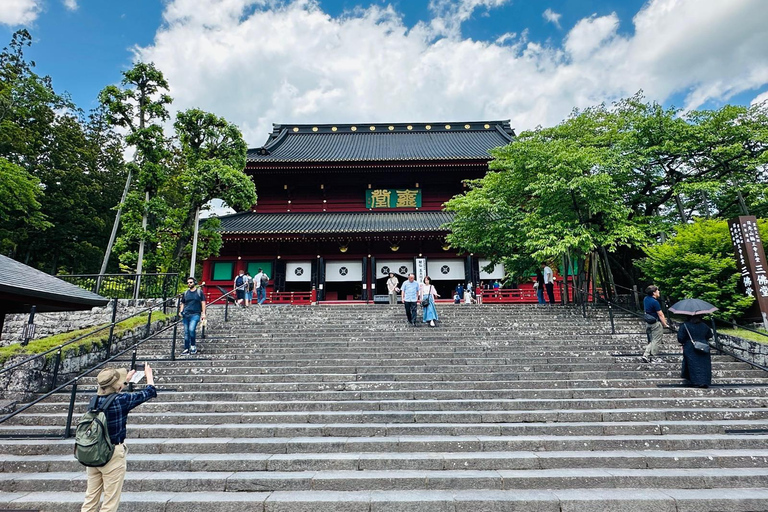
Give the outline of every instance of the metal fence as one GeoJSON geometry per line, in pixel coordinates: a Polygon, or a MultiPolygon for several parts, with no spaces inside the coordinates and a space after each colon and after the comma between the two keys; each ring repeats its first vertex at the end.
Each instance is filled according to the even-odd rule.
{"type": "Polygon", "coordinates": [[[148,273],[146,274],[96,274],[62,275],[55,276],[60,279],[108,298],[127,299],[168,298],[179,292],[179,273],[148,273]]]}

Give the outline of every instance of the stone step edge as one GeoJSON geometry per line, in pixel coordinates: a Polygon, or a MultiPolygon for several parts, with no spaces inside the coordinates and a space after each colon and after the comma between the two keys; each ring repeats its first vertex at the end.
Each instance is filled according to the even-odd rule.
{"type": "MultiPolygon", "coordinates": [[[[237,458],[267,461],[271,459],[284,461],[297,460],[355,460],[359,459],[378,460],[394,459],[415,460],[438,459],[468,459],[472,458],[483,459],[549,459],[582,458],[594,460],[624,458],[651,458],[655,459],[676,458],[699,458],[703,457],[726,458],[737,458],[744,457],[768,459],[768,449],[705,449],[703,450],[627,450],[579,452],[575,451],[503,451],[473,452],[394,452],[390,453],[348,452],[339,453],[307,452],[282,454],[262,453],[249,453],[237,454],[237,458]]],[[[130,453],[129,461],[155,461],[163,462],[179,460],[212,461],[231,459],[234,454],[201,453],[189,452],[159,453],[130,453]]],[[[0,462],[54,462],[69,461],[76,463],[72,454],[18,455],[0,453],[0,462]]]]}
{"type": "MultiPolygon", "coordinates": [[[[524,512],[564,512],[578,510],[630,510],[638,512],[700,512],[704,510],[728,510],[732,512],[768,512],[768,487],[754,488],[663,489],[624,488],[556,489],[500,491],[474,490],[450,491],[294,491],[246,492],[122,492],[121,503],[128,510],[146,512],[179,512],[193,510],[217,512],[231,511],[233,503],[247,504],[248,512],[304,512],[308,510],[327,511],[335,504],[345,504],[343,510],[351,512],[366,512],[420,510],[413,506],[419,504],[427,506],[422,510],[443,510],[449,512],[473,512],[489,510],[512,510],[524,512]],[[495,508],[484,508],[482,504],[494,504],[495,508]],[[189,508],[190,503],[207,508],[189,508]]],[[[78,511],[85,492],[44,492],[14,493],[0,492],[0,503],[28,507],[33,506],[43,511],[78,511]]]]}
{"type": "MultiPolygon", "coordinates": [[[[401,435],[389,437],[377,436],[366,436],[352,437],[348,436],[288,437],[272,437],[268,438],[248,437],[196,437],[174,438],[134,438],[127,440],[127,444],[174,445],[185,443],[189,445],[198,444],[228,443],[233,445],[244,444],[272,444],[308,442],[312,444],[367,443],[384,443],[389,444],[401,442],[415,443],[442,442],[454,443],[487,441],[496,443],[502,441],[536,442],[541,441],[557,442],[566,441],[626,441],[651,443],[663,440],[672,441],[692,441],[692,434],[670,434],[656,435],[615,435],[611,436],[595,435],[521,435],[503,436],[469,435],[454,436],[448,435],[401,435]]],[[[16,439],[0,438],[0,446],[28,446],[31,440],[36,447],[65,445],[74,446],[74,439],[16,439]]],[[[705,440],[747,440],[764,443],[768,440],[768,434],[708,434],[698,438],[705,440]]],[[[433,453],[428,450],[423,450],[419,453],[433,453]]],[[[592,453],[588,450],[584,453],[592,453]]]]}
{"type": "MultiPolygon", "coordinates": [[[[646,468],[642,469],[626,468],[607,468],[592,467],[586,468],[471,470],[320,470],[298,471],[133,471],[126,476],[134,482],[157,480],[180,480],[184,479],[200,481],[206,480],[255,479],[266,476],[270,479],[303,480],[309,479],[338,480],[356,479],[361,480],[401,480],[424,479],[426,483],[430,477],[443,479],[460,478],[588,478],[643,477],[650,476],[672,478],[702,477],[708,479],[739,477],[768,477],[768,468],[646,468]]],[[[87,477],[84,467],[82,471],[73,471],[44,473],[34,472],[0,473],[0,482],[33,480],[41,482],[45,480],[85,481],[87,477]]]]}
{"type": "MultiPolygon", "coordinates": [[[[297,428],[307,429],[340,428],[410,428],[466,428],[539,428],[619,427],[658,426],[677,426],[690,425],[743,427],[757,425],[768,427],[768,418],[747,419],[701,420],[697,419],[677,420],[623,421],[619,422],[605,421],[592,421],[576,422],[572,421],[554,422],[549,421],[535,422],[491,422],[469,423],[432,422],[418,423],[414,422],[402,423],[385,422],[337,423],[330,422],[308,423],[267,423],[249,422],[191,423],[132,423],[128,428],[129,432],[133,431],[157,429],[166,430],[183,428],[188,429],[206,429],[227,428],[260,429],[297,428]]],[[[31,425],[5,424],[0,426],[0,432],[4,429],[19,429],[30,430],[60,428],[60,425],[31,425]]]]}

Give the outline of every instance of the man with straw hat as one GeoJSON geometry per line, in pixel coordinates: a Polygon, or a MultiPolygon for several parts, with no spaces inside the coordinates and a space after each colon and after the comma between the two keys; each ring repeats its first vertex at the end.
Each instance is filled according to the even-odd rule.
{"type": "Polygon", "coordinates": [[[85,501],[80,512],[93,512],[97,510],[102,491],[105,493],[100,512],[116,512],[119,505],[126,469],[126,456],[127,450],[125,444],[127,416],[129,411],[146,401],[157,396],[154,380],[153,371],[149,365],[145,363],[146,386],[143,390],[132,393],[121,393],[137,371],[111,368],[103,369],[97,376],[98,387],[97,392],[98,397],[97,406],[112,394],[119,393],[105,411],[109,436],[115,447],[113,455],[109,462],[103,467],[87,467],[87,487],[85,501]]]}

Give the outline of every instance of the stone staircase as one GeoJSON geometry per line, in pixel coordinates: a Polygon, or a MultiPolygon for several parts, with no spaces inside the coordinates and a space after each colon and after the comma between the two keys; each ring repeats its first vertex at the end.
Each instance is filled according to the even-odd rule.
{"type": "MultiPolygon", "coordinates": [[[[128,432],[129,460],[121,511],[247,511],[278,512],[331,511],[633,511],[768,511],[768,374],[725,356],[713,356],[713,388],[687,389],[679,378],[680,358],[676,343],[667,334],[665,362],[649,365],[638,360],[646,336],[637,320],[619,316],[612,336],[606,311],[593,311],[585,321],[576,308],[496,305],[460,306],[440,305],[441,323],[437,328],[407,326],[401,306],[274,306],[230,311],[230,322],[224,324],[221,308],[210,310],[208,335],[196,356],[168,360],[170,340],[157,340],[140,352],[140,359],[155,360],[159,396],[130,413],[128,432]]],[[[72,439],[60,439],[70,394],[61,394],[0,426],[0,510],[78,511],[85,491],[85,471],[72,457],[72,439]],[[20,435],[39,436],[36,440],[8,439],[20,435]]],[[[92,375],[81,386],[76,416],[82,412],[96,381],[92,375]]]]}

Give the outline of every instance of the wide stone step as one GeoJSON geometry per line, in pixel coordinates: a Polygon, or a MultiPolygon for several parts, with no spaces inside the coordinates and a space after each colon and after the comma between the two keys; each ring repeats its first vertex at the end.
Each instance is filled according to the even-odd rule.
{"type": "MultiPolygon", "coordinates": [[[[239,403],[252,403],[258,408],[263,402],[268,408],[281,403],[299,406],[327,408],[343,402],[361,403],[372,402],[381,404],[381,410],[402,407],[404,402],[420,406],[439,400],[440,409],[451,410],[457,405],[470,406],[484,404],[505,405],[535,401],[548,405],[558,402],[562,404],[580,400],[590,408],[608,401],[615,403],[646,401],[659,405],[669,400],[680,400],[676,403],[682,406],[688,401],[695,402],[704,399],[716,401],[731,399],[740,404],[752,403],[751,407],[768,407],[768,399],[763,386],[740,386],[703,389],[681,387],[628,388],[505,389],[413,390],[382,389],[363,390],[291,391],[282,392],[253,390],[247,391],[214,391],[196,390],[192,392],[160,388],[161,396],[152,403],[193,402],[197,400],[204,402],[217,401],[239,403]]],[[[68,393],[58,393],[49,402],[69,402],[68,393]]],[[[610,408],[606,404],[600,408],[610,408]]]]}
{"type": "MultiPolygon", "coordinates": [[[[568,468],[537,470],[398,470],[346,471],[342,470],[275,472],[133,472],[125,481],[123,489],[127,492],[184,492],[191,483],[197,491],[210,492],[299,491],[321,490],[334,491],[381,490],[436,490],[487,489],[491,490],[617,488],[698,489],[704,481],[708,487],[761,487],[768,481],[768,468],[686,468],[682,469],[568,468]]],[[[71,491],[73,487],[85,490],[85,471],[72,472],[22,473],[0,473],[0,485],[5,492],[71,491]]]]}
{"type": "MultiPolygon", "coordinates": [[[[123,492],[121,500],[122,507],[133,512],[182,512],[204,510],[208,512],[296,512],[342,510],[346,512],[496,512],[500,511],[541,512],[608,511],[623,512],[700,512],[704,511],[761,512],[768,511],[768,488],[732,488],[686,489],[612,488],[493,491],[483,490],[355,491],[198,492],[123,492]]],[[[27,493],[0,493],[0,503],[14,508],[33,509],[42,512],[78,512],[82,503],[83,492],[31,492],[27,493]]]]}
{"type": "MultiPolygon", "coordinates": [[[[339,379],[328,381],[297,380],[284,378],[253,378],[245,375],[204,375],[173,375],[156,377],[155,381],[159,387],[175,389],[179,391],[191,389],[207,390],[208,386],[223,390],[244,390],[238,386],[258,386],[258,391],[284,391],[369,390],[391,389],[408,390],[462,390],[466,389],[483,390],[514,389],[549,389],[568,388],[572,389],[593,388],[624,388],[685,387],[685,381],[679,378],[615,380],[560,380],[556,381],[524,380],[447,381],[443,380],[375,380],[339,379]]],[[[768,386],[768,378],[764,379],[728,379],[712,386],[717,389],[722,386],[733,387],[768,386]]],[[[79,380],[79,386],[96,386],[95,376],[79,380]]]]}
{"type": "MultiPolygon", "coordinates": [[[[704,421],[698,419],[694,421],[683,420],[679,421],[574,422],[540,423],[374,423],[363,422],[354,424],[340,423],[311,424],[307,423],[268,424],[243,422],[235,423],[209,424],[197,422],[187,423],[133,423],[127,427],[128,439],[145,438],[226,437],[242,438],[249,437],[269,438],[316,437],[338,437],[413,436],[417,435],[452,436],[474,435],[483,436],[513,436],[517,435],[566,436],[660,435],[695,434],[701,435],[724,434],[736,430],[768,433],[768,419],[758,420],[718,420],[704,421]]],[[[48,426],[23,424],[18,423],[14,425],[4,424],[0,426],[0,436],[51,435],[62,433],[63,423],[48,426]]]]}
{"type": "MultiPolygon", "coordinates": [[[[736,398],[712,396],[693,396],[685,398],[652,398],[592,399],[587,398],[554,400],[542,399],[485,399],[463,400],[390,400],[386,399],[368,400],[286,401],[282,400],[256,401],[230,397],[225,401],[217,394],[212,394],[205,400],[198,394],[187,395],[179,393],[175,401],[167,400],[173,393],[165,393],[163,400],[154,400],[142,405],[142,410],[149,412],[171,411],[182,412],[263,412],[360,411],[464,411],[480,410],[495,411],[517,410],[536,411],[558,409],[573,409],[594,410],[640,408],[718,408],[768,408],[768,397],[736,398]]],[[[58,407],[54,404],[40,404],[38,410],[45,412],[65,410],[68,403],[62,396],[58,407]]],[[[79,410],[84,410],[87,402],[83,402],[79,410]]]]}
{"type": "MultiPolygon", "coordinates": [[[[279,424],[335,424],[344,423],[350,425],[365,423],[409,424],[442,423],[462,424],[471,423],[494,424],[507,423],[578,422],[696,421],[741,420],[768,420],[768,408],[739,408],[705,409],[695,408],[600,410],[582,410],[574,409],[530,411],[422,411],[418,412],[404,411],[349,411],[333,412],[325,411],[305,412],[180,412],[174,411],[150,412],[146,404],[131,414],[131,424],[196,424],[245,423],[266,425],[279,424]]],[[[59,407],[59,412],[22,413],[8,421],[8,425],[60,426],[66,423],[67,414],[59,407]]],[[[84,410],[84,404],[78,404],[77,414],[84,410]]]]}
{"type": "MultiPolygon", "coordinates": [[[[207,453],[230,454],[257,453],[267,454],[314,453],[383,453],[443,452],[556,451],[590,452],[595,451],[624,451],[651,450],[655,451],[708,450],[768,450],[768,434],[710,434],[698,436],[670,434],[666,435],[568,436],[478,436],[474,435],[448,436],[301,437],[287,438],[210,438],[145,438],[131,439],[128,444],[131,453],[207,453]]],[[[37,439],[33,445],[24,440],[3,439],[0,443],[0,453],[17,455],[72,454],[73,439],[37,439]]]]}
{"type": "MultiPolygon", "coordinates": [[[[521,470],[584,468],[622,468],[641,469],[652,468],[768,468],[768,450],[748,450],[630,451],[558,452],[467,452],[445,453],[438,452],[406,453],[309,453],[287,454],[241,454],[235,459],[229,454],[172,453],[168,454],[132,453],[128,460],[128,471],[202,471],[213,472],[252,471],[308,471],[337,470],[352,471],[389,470],[494,470],[506,469],[521,470]]],[[[63,472],[76,472],[84,468],[70,454],[54,455],[16,455],[0,454],[0,469],[4,473],[63,472]]]]}
{"type": "MultiPolygon", "coordinates": [[[[219,423],[300,424],[308,423],[323,424],[400,423],[411,424],[434,423],[451,423],[455,424],[474,423],[492,424],[503,423],[525,423],[589,421],[594,422],[663,421],[762,420],[768,418],[768,408],[731,408],[713,409],[691,408],[616,409],[600,410],[558,409],[534,411],[528,410],[493,411],[473,410],[444,411],[428,410],[416,412],[410,411],[340,411],[247,412],[240,410],[229,412],[189,412],[173,411],[151,412],[149,402],[131,414],[131,424],[145,424],[149,423],[168,424],[178,423],[215,424],[219,423]]],[[[8,424],[43,426],[65,425],[67,415],[63,408],[48,407],[52,412],[23,413],[10,420],[8,424]]],[[[78,415],[84,410],[86,404],[79,404],[76,410],[78,415]]]]}

